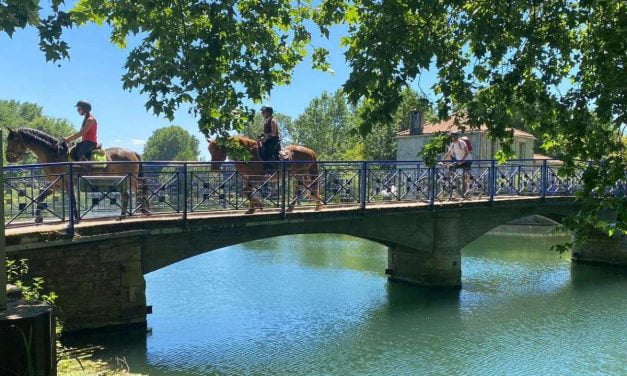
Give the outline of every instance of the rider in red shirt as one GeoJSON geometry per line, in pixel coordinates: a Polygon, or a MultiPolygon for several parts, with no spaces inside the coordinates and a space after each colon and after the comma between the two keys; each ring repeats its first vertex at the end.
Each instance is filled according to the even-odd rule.
{"type": "Polygon", "coordinates": [[[70,156],[72,160],[79,161],[84,158],[89,161],[91,157],[91,153],[97,146],[97,122],[91,113],[91,106],[89,102],[83,100],[79,100],[76,105],[78,113],[85,118],[84,119],[81,128],[78,132],[64,139],[65,142],[70,142],[80,137],[83,139],[72,149],[70,156]]]}

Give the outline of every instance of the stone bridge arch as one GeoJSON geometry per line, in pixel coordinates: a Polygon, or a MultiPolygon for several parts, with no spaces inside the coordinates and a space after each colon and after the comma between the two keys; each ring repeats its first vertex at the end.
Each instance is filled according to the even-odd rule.
{"type": "Polygon", "coordinates": [[[390,279],[430,286],[461,287],[461,248],[496,226],[524,216],[539,215],[558,221],[576,210],[573,199],[552,198],[544,200],[537,199],[484,202],[461,202],[430,206],[389,206],[364,210],[350,208],[345,209],[290,213],[286,219],[277,213],[261,213],[247,216],[223,214],[189,218],[185,223],[179,218],[162,217],[130,219],[123,221],[79,224],[76,229],[78,236],[68,239],[58,232],[38,231],[7,233],[7,249],[9,258],[29,258],[32,272],[41,276],[58,295],[67,330],[133,324],[146,325],[145,274],[197,255],[228,246],[254,240],[285,235],[322,233],[345,234],[378,242],[388,246],[388,265],[386,271],[390,279]]]}

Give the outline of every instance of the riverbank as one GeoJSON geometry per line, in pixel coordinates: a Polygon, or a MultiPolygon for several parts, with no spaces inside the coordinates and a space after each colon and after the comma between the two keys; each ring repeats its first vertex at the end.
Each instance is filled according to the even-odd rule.
{"type": "Polygon", "coordinates": [[[129,366],[124,359],[114,359],[107,361],[91,355],[84,355],[70,358],[68,357],[59,359],[57,370],[59,376],[139,376],[144,376],[144,374],[137,373],[133,373],[129,366]]]}

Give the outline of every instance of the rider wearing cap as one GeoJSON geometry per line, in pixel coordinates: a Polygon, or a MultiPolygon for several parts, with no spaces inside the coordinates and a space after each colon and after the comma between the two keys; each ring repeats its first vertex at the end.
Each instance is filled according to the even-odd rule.
{"type": "Polygon", "coordinates": [[[97,148],[97,122],[91,113],[91,106],[89,102],[82,100],[77,102],[76,107],[79,114],[84,117],[81,129],[76,133],[68,137],[64,138],[64,142],[70,142],[80,137],[83,139],[72,149],[70,156],[72,160],[79,161],[83,158],[90,160],[92,151],[97,148]]]}
{"type": "MultiPolygon", "coordinates": [[[[263,136],[261,140],[262,144],[260,152],[260,157],[265,161],[275,161],[279,160],[280,142],[278,124],[273,115],[273,107],[262,106],[261,113],[264,119],[263,132],[263,136]]],[[[265,164],[264,167],[266,173],[271,173],[273,168],[272,164],[265,164]]]]}

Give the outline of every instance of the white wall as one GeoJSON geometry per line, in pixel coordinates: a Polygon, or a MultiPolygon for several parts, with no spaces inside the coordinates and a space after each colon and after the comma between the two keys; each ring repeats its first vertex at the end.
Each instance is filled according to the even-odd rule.
{"type": "MultiPolygon", "coordinates": [[[[397,137],[397,160],[419,160],[418,153],[424,146],[428,142],[433,138],[433,135],[416,135],[412,136],[405,136],[397,137]]],[[[492,141],[486,132],[470,132],[465,134],[471,141],[473,148],[473,159],[478,160],[488,160],[493,159],[495,152],[501,149],[499,141],[492,141]]],[[[513,147],[516,154],[516,158],[533,159],[533,151],[534,139],[526,137],[515,137],[513,147]]]]}

